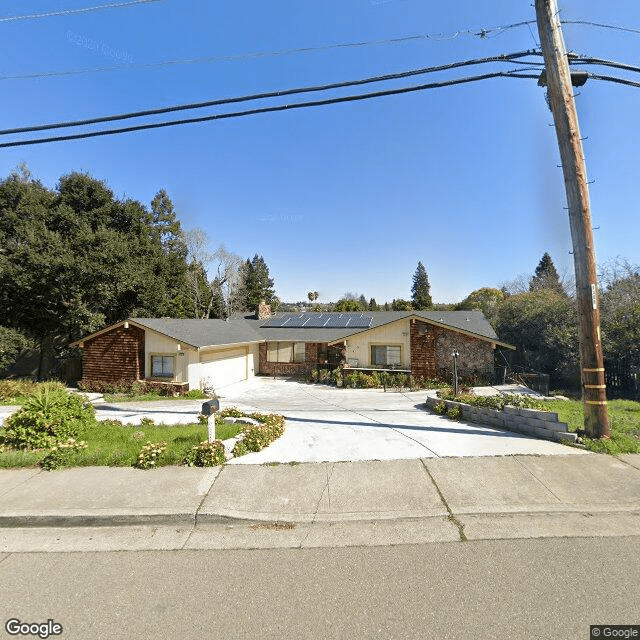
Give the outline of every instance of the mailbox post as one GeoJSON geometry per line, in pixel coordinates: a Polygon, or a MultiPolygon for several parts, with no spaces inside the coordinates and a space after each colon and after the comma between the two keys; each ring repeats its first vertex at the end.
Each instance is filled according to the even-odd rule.
{"type": "Polygon", "coordinates": [[[219,403],[218,399],[214,398],[203,403],[201,410],[202,414],[208,417],[208,421],[207,425],[208,429],[208,442],[211,443],[215,441],[215,414],[219,409],[219,403]]]}

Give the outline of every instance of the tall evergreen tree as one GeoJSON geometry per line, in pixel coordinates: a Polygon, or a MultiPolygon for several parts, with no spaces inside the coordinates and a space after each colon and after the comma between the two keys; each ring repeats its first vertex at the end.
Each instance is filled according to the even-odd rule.
{"type": "Polygon", "coordinates": [[[529,286],[529,290],[533,292],[542,289],[552,290],[562,295],[567,295],[562,284],[555,266],[549,254],[546,251],[535,270],[535,275],[530,279],[529,286]]]}
{"type": "Polygon", "coordinates": [[[269,305],[275,296],[274,285],[274,281],[269,276],[269,269],[263,257],[256,254],[250,261],[248,258],[244,266],[243,301],[245,310],[250,311],[256,310],[261,300],[264,300],[269,305]]]}
{"type": "Polygon", "coordinates": [[[430,293],[430,285],[426,271],[426,270],[422,262],[419,262],[413,277],[412,294],[412,303],[414,309],[419,310],[430,309],[433,305],[430,293]]]}

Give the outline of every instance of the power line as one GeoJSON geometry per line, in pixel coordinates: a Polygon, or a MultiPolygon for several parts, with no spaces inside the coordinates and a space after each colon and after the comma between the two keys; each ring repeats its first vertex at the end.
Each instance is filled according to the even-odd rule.
{"type": "Polygon", "coordinates": [[[640,34],[640,29],[630,28],[607,24],[594,22],[583,20],[563,20],[561,24],[570,24],[583,25],[622,31],[631,33],[640,34]]]}
{"type": "Polygon", "coordinates": [[[539,74],[524,74],[520,68],[511,71],[490,73],[476,76],[469,76],[453,80],[405,87],[362,94],[338,97],[321,100],[256,108],[244,111],[225,113],[186,119],[144,124],[116,129],[108,129],[67,135],[3,143],[0,143],[0,148],[14,147],[90,138],[94,137],[112,135],[159,128],[224,119],[234,118],[273,112],[336,104],[402,94],[463,84],[499,77],[537,79],[539,74]]]}
{"type": "MultiPolygon", "coordinates": [[[[498,35],[516,27],[532,24],[536,21],[526,21],[485,29],[466,29],[447,34],[421,34],[402,37],[367,41],[328,44],[311,47],[289,48],[291,49],[254,52],[239,54],[212,56],[167,60],[154,63],[143,63],[98,67],[88,69],[42,72],[36,72],[28,74],[0,76],[0,80],[30,79],[44,77],[56,77],[70,75],[81,75],[85,74],[161,67],[186,64],[198,64],[203,63],[237,61],[267,57],[276,57],[325,51],[336,49],[391,45],[420,40],[450,40],[463,35],[471,35],[486,39],[494,32],[498,35]]],[[[158,0],[144,0],[148,1],[160,1],[158,0]]]]}
{"type": "Polygon", "coordinates": [[[570,64],[592,64],[602,66],[607,66],[633,72],[640,72],[640,67],[623,63],[588,56],[578,55],[575,57],[571,56],[569,59],[570,64]]]}
{"type": "Polygon", "coordinates": [[[612,76],[593,74],[589,73],[588,76],[593,79],[607,81],[630,86],[640,88],[640,82],[636,82],[631,80],[626,79],[612,76]]]}
{"type": "Polygon", "coordinates": [[[108,4],[82,8],[72,9],[67,9],[43,13],[4,17],[0,18],[0,23],[43,18],[94,12],[108,9],[129,7],[135,5],[152,3],[162,1],[160,0],[131,0],[127,2],[112,3],[108,4]]]}
{"type": "Polygon", "coordinates": [[[6,135],[80,126],[148,116],[187,110],[193,110],[202,108],[299,94],[316,92],[393,80],[469,66],[497,62],[518,62],[518,59],[535,54],[532,50],[528,50],[509,54],[504,54],[483,58],[479,58],[401,72],[359,79],[321,85],[294,88],[264,93],[185,104],[80,120],[63,122],[0,130],[0,135],[6,135]]]}

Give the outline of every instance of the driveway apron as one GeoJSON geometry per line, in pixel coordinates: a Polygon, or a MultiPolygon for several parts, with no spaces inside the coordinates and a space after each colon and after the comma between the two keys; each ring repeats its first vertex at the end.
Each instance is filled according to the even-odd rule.
{"type": "Polygon", "coordinates": [[[257,378],[247,383],[229,387],[221,392],[221,409],[234,406],[244,410],[283,414],[286,419],[285,434],[262,451],[231,460],[231,464],[247,464],[409,459],[454,456],[488,456],[526,454],[537,455],[584,455],[583,451],[552,442],[463,422],[456,422],[424,410],[425,391],[403,393],[378,389],[340,389],[328,386],[307,384],[294,381],[268,378],[257,378]]]}

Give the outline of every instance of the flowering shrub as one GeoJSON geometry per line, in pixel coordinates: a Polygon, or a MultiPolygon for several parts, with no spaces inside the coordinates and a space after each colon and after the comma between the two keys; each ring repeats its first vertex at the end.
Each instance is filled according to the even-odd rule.
{"type": "Polygon", "coordinates": [[[167,443],[163,441],[154,443],[148,441],[146,445],[142,447],[137,459],[133,466],[142,469],[148,469],[154,467],[158,458],[167,450],[167,443]]]}
{"type": "Polygon", "coordinates": [[[268,445],[282,435],[284,431],[284,417],[276,414],[267,414],[253,413],[250,417],[258,421],[261,424],[255,424],[247,425],[243,432],[243,439],[237,442],[233,450],[234,456],[238,457],[249,452],[256,452],[268,445]]]}
{"type": "Polygon", "coordinates": [[[191,466],[206,467],[222,465],[226,460],[224,446],[220,440],[216,440],[211,443],[204,441],[192,447],[183,460],[184,466],[191,466]]]}
{"type": "Polygon", "coordinates": [[[246,414],[234,407],[229,408],[225,409],[216,413],[216,417],[224,418],[225,417],[233,417],[237,418],[242,417],[246,414]]]}
{"type": "Polygon", "coordinates": [[[70,437],[69,439],[54,446],[48,454],[39,462],[39,466],[46,470],[53,470],[62,467],[67,466],[67,462],[71,459],[73,453],[87,448],[87,444],[83,441],[77,441],[70,437]]]}
{"type": "Polygon", "coordinates": [[[475,396],[468,394],[463,394],[455,396],[451,390],[442,390],[438,392],[438,397],[448,400],[459,402],[473,406],[487,408],[502,411],[506,405],[522,408],[527,408],[546,411],[549,409],[544,401],[537,400],[527,396],[504,394],[493,396],[475,396]]]}

